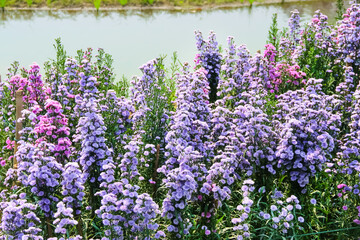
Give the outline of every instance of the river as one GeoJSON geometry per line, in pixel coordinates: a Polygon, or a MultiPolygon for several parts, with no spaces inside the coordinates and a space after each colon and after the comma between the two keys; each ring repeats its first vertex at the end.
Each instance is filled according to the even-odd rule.
{"type": "Polygon", "coordinates": [[[237,44],[246,44],[250,51],[254,52],[262,48],[266,43],[267,36],[273,14],[277,12],[279,27],[286,27],[291,10],[298,9],[304,21],[308,21],[317,9],[321,9],[323,13],[329,16],[329,20],[333,22],[336,12],[336,1],[315,1],[306,3],[288,3],[272,5],[265,5],[228,9],[220,9],[191,12],[154,10],[150,11],[78,11],[60,10],[52,11],[38,10],[34,11],[26,10],[6,11],[0,14],[0,74],[4,77],[11,62],[18,60],[22,66],[27,67],[34,62],[42,64],[49,59],[55,57],[55,51],[53,47],[54,39],[60,37],[68,54],[72,56],[76,56],[76,50],[90,47],[94,49],[102,48],[113,56],[114,62],[114,71],[118,77],[123,75],[129,78],[140,73],[138,67],[151,59],[161,55],[167,55],[168,60],[173,52],[177,51],[180,61],[192,62],[197,51],[195,42],[194,31],[198,29],[207,37],[210,30],[215,30],[220,45],[226,46],[227,36],[233,36],[237,44]]]}

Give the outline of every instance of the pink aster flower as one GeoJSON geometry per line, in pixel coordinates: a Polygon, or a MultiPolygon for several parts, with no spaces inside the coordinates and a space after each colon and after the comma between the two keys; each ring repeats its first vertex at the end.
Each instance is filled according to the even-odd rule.
{"type": "Polygon", "coordinates": [[[341,188],[348,186],[345,184],[340,184],[336,187],[339,189],[343,189],[341,188]]]}

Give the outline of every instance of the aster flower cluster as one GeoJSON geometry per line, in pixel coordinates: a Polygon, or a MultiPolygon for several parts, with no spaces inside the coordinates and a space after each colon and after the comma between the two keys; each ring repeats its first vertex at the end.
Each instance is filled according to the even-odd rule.
{"type": "Polygon", "coordinates": [[[209,82],[210,90],[209,95],[209,99],[212,103],[216,101],[217,97],[217,88],[219,81],[220,77],[221,59],[221,55],[219,52],[218,43],[217,43],[215,34],[212,30],[210,33],[207,41],[204,40],[201,32],[196,30],[195,34],[196,38],[196,42],[199,53],[199,60],[200,66],[206,70],[206,76],[209,82]]]}
{"type": "Polygon", "coordinates": [[[90,61],[87,57],[87,55],[85,55],[81,62],[80,68],[82,72],[78,73],[79,79],[79,93],[75,97],[76,106],[74,108],[77,117],[83,117],[86,112],[92,111],[96,110],[93,108],[96,107],[98,102],[98,95],[99,91],[97,88],[97,82],[96,78],[91,73],[91,66],[92,66],[90,61]]]}
{"type": "MultiPolygon", "coordinates": [[[[78,123],[79,116],[87,109],[79,110],[83,107],[75,102],[83,101],[83,98],[93,98],[89,95],[95,94],[103,114],[102,114],[106,123],[113,121],[116,117],[112,118],[108,118],[108,114],[118,112],[112,102],[115,98],[107,99],[106,97],[108,89],[113,86],[113,75],[111,66],[112,62],[111,56],[106,53],[102,49],[98,49],[98,54],[94,63],[91,62],[92,54],[92,50],[90,47],[86,52],[80,51],[79,56],[75,59],[67,57],[62,51],[61,54],[64,62],[59,61],[55,62],[53,67],[49,69],[49,80],[52,90],[51,98],[58,101],[63,105],[63,114],[67,115],[69,120],[70,134],[72,137],[76,132],[76,127],[78,123]],[[84,86],[84,82],[87,82],[89,77],[96,85],[89,84],[88,86],[84,86]],[[107,112],[106,109],[110,109],[112,110],[107,112]]],[[[107,144],[110,144],[111,140],[108,140],[107,144]]]]}
{"type": "Polygon", "coordinates": [[[309,182],[309,177],[314,175],[317,169],[322,170],[323,164],[331,159],[331,154],[335,147],[336,137],[340,130],[341,121],[341,114],[331,112],[340,101],[333,97],[324,95],[321,91],[321,84],[322,80],[308,79],[306,90],[289,91],[279,97],[278,105],[279,109],[275,118],[282,122],[281,126],[280,141],[276,151],[277,162],[277,166],[290,171],[291,181],[297,181],[302,188],[309,182]]]}
{"type": "MultiPolygon", "coordinates": [[[[64,201],[66,208],[72,209],[73,218],[77,221],[80,217],[80,212],[83,199],[87,201],[90,205],[86,212],[90,214],[90,218],[94,219],[98,222],[101,219],[95,219],[96,215],[95,211],[101,207],[101,197],[96,195],[101,189],[106,189],[107,185],[115,180],[115,166],[113,160],[113,150],[107,146],[106,131],[105,123],[100,111],[100,99],[102,92],[99,92],[97,78],[92,75],[93,71],[93,67],[91,61],[91,50],[84,53],[79,70],[78,75],[79,90],[75,97],[76,106],[74,108],[76,113],[75,116],[78,120],[73,141],[77,143],[76,145],[79,150],[75,156],[77,162],[81,168],[81,172],[77,165],[67,165],[64,173],[65,181],[68,181],[67,189],[63,189],[63,193],[67,193],[64,201]],[[81,180],[73,178],[77,175],[81,180]],[[84,188],[88,189],[85,193],[84,188]]],[[[78,226],[78,232],[81,233],[82,226],[78,226]]],[[[58,218],[61,222],[64,218],[58,218]]],[[[59,217],[65,217],[60,214],[59,217]]]]}
{"type": "Polygon", "coordinates": [[[27,89],[29,93],[29,96],[24,96],[25,100],[25,102],[27,101],[31,104],[35,103],[40,104],[44,103],[47,98],[46,94],[49,90],[47,88],[44,92],[44,84],[41,77],[42,77],[40,73],[40,67],[36,63],[32,65],[31,65],[29,70],[27,71],[29,78],[28,76],[29,85],[27,89]]]}
{"type": "MultiPolygon", "coordinates": [[[[267,114],[263,112],[259,109],[255,108],[250,105],[246,105],[237,107],[234,112],[237,116],[234,120],[236,127],[237,136],[242,135],[244,138],[246,146],[246,150],[244,156],[248,163],[253,163],[252,166],[258,168],[256,171],[263,169],[267,169],[270,173],[275,174],[274,165],[274,161],[276,158],[275,148],[278,136],[273,129],[269,123],[269,118],[267,114]]],[[[252,170],[248,168],[248,171],[252,170]]],[[[249,171],[248,175],[251,175],[249,171]]]]}
{"type": "Polygon", "coordinates": [[[236,210],[237,209],[239,217],[238,218],[234,218],[231,220],[234,225],[233,229],[234,231],[237,235],[237,239],[240,240],[248,238],[250,238],[250,226],[247,220],[249,217],[251,213],[251,208],[254,203],[254,201],[249,198],[251,193],[255,191],[255,187],[253,186],[255,182],[254,181],[250,179],[246,179],[243,183],[241,189],[242,196],[243,198],[241,204],[237,206],[236,210]]]}
{"type": "Polygon", "coordinates": [[[146,180],[141,184],[149,191],[155,193],[161,182],[157,180],[157,168],[164,163],[163,153],[165,145],[165,136],[168,130],[168,126],[170,111],[173,107],[170,101],[171,91],[166,82],[164,69],[163,71],[162,59],[158,58],[150,61],[139,68],[143,73],[142,77],[134,79],[132,83],[133,85],[131,98],[135,106],[135,110],[132,116],[132,120],[134,124],[133,129],[133,135],[130,142],[124,147],[127,151],[121,161],[120,167],[123,173],[122,176],[136,181],[141,180],[146,180]]]}
{"type": "Polygon", "coordinates": [[[278,77],[273,81],[273,88],[276,92],[280,90],[281,88],[281,92],[286,92],[284,91],[294,89],[299,89],[304,86],[306,82],[305,81],[306,73],[300,70],[300,66],[296,64],[292,65],[280,63],[275,66],[276,67],[275,71],[276,71],[278,77]],[[281,80],[286,78],[286,81],[281,80]]]}
{"type": "Polygon", "coordinates": [[[225,59],[225,64],[221,66],[225,76],[220,82],[218,95],[221,96],[216,103],[218,105],[225,105],[232,110],[239,105],[250,104],[258,106],[263,106],[265,98],[267,94],[267,89],[271,88],[271,85],[278,73],[274,72],[274,59],[275,53],[270,44],[263,58],[260,54],[257,54],[253,57],[251,57],[249,52],[246,47],[247,46],[242,45],[236,48],[235,44],[231,40],[229,43],[229,49],[236,49],[237,51],[236,55],[238,59],[233,59],[229,54],[225,59]],[[230,66],[228,62],[232,62],[230,66]]]}
{"type": "Polygon", "coordinates": [[[69,119],[71,130],[71,132],[75,132],[74,128],[75,128],[77,122],[75,116],[74,108],[75,104],[75,96],[78,92],[79,84],[78,86],[79,80],[80,67],[75,59],[67,58],[64,64],[64,68],[65,74],[58,73],[56,69],[50,69],[49,78],[50,85],[51,89],[51,99],[58,101],[63,107],[63,114],[67,115],[69,119]],[[58,79],[59,77],[60,74],[60,80],[58,79]]]}
{"type": "Polygon", "coordinates": [[[232,106],[236,103],[235,99],[241,92],[244,79],[244,75],[250,68],[250,62],[251,56],[249,51],[244,44],[238,47],[237,48],[232,37],[228,37],[228,54],[224,58],[224,63],[221,67],[222,73],[218,88],[218,96],[221,97],[217,100],[226,100],[225,104],[232,106]]]}
{"type": "Polygon", "coordinates": [[[112,155],[118,159],[121,159],[126,151],[124,148],[127,143],[127,136],[126,132],[131,128],[133,121],[131,118],[131,114],[135,112],[135,109],[131,101],[123,97],[120,98],[116,96],[116,92],[110,89],[101,101],[101,112],[107,127],[105,131],[105,135],[107,142],[107,144],[111,149],[112,147],[114,154],[112,155]]]}
{"type": "Polygon", "coordinates": [[[138,193],[139,187],[135,185],[131,185],[127,179],[123,179],[120,181],[109,184],[107,190],[97,193],[102,196],[101,207],[95,212],[101,217],[104,228],[105,237],[102,239],[124,239],[142,237],[141,239],[151,239],[148,237],[153,236],[157,239],[164,236],[164,232],[158,231],[156,234],[154,233],[159,226],[154,220],[159,212],[159,208],[158,206],[147,193],[141,194],[138,193]]]}
{"type": "Polygon", "coordinates": [[[295,9],[291,12],[291,16],[288,22],[289,26],[289,37],[292,42],[296,45],[300,40],[300,18],[299,11],[295,9]]]}
{"type": "Polygon", "coordinates": [[[235,117],[231,111],[225,108],[218,106],[212,113],[213,117],[211,122],[213,126],[211,136],[213,140],[210,146],[211,149],[214,149],[214,156],[212,165],[210,167],[206,176],[206,184],[203,185],[201,191],[205,193],[209,194],[209,190],[207,190],[207,186],[216,185],[216,188],[209,188],[213,190],[212,194],[214,199],[218,200],[218,206],[220,207],[225,199],[230,199],[231,195],[231,191],[229,187],[237,180],[239,180],[238,172],[249,170],[250,166],[249,162],[243,157],[244,153],[245,141],[244,137],[236,130],[236,125],[233,121],[235,117]]]}
{"type": "MultiPolygon", "coordinates": [[[[77,106],[75,107],[80,117],[77,127],[77,135],[75,138],[76,141],[82,140],[79,164],[83,166],[84,178],[92,183],[101,181],[100,173],[102,172],[105,165],[112,164],[112,155],[111,150],[106,145],[105,132],[106,128],[104,124],[103,118],[99,112],[98,101],[98,92],[96,78],[90,75],[91,65],[86,55],[82,61],[82,69],[85,71],[79,73],[80,78],[79,85],[80,83],[79,93],[75,98],[77,106]]],[[[109,173],[109,179],[105,179],[108,183],[112,181],[112,170],[108,169],[109,173]]]]}
{"type": "Polygon", "coordinates": [[[68,120],[66,116],[62,114],[62,107],[60,103],[56,101],[48,99],[46,100],[44,108],[46,112],[46,114],[39,117],[39,123],[35,127],[33,131],[35,135],[33,138],[36,139],[36,145],[43,141],[55,143],[54,155],[57,159],[57,161],[62,162],[64,161],[64,157],[69,158],[71,151],[71,147],[72,143],[68,136],[70,134],[70,130],[68,126],[68,120]]]}
{"type": "Polygon", "coordinates": [[[100,190],[100,186],[105,187],[110,183],[114,181],[114,169],[115,167],[113,163],[112,152],[106,145],[105,132],[106,128],[101,115],[97,113],[96,103],[91,99],[85,104],[89,108],[89,112],[86,112],[84,117],[80,118],[77,130],[78,134],[76,140],[82,140],[80,153],[78,162],[82,167],[82,176],[86,184],[89,184],[89,199],[93,218],[95,215],[95,210],[101,207],[100,197],[93,196],[100,190]]]}
{"type": "Polygon", "coordinates": [[[172,119],[172,125],[165,139],[167,142],[165,156],[167,159],[164,166],[163,166],[158,170],[166,175],[167,171],[177,167],[179,163],[177,159],[185,148],[192,145],[194,151],[197,151],[204,156],[205,161],[209,156],[209,148],[208,150],[210,127],[209,118],[211,117],[208,105],[208,98],[207,94],[208,86],[204,72],[201,69],[193,73],[182,75],[178,77],[178,85],[176,105],[176,111],[172,119]]]}
{"type": "MultiPolygon", "coordinates": [[[[110,54],[106,53],[105,52],[102,48],[97,49],[98,53],[95,57],[96,59],[94,66],[94,70],[95,74],[97,77],[97,82],[99,83],[98,87],[100,92],[107,92],[111,87],[114,81],[114,75],[112,67],[112,64],[113,60],[110,54]]],[[[91,49],[88,49],[87,55],[91,55],[91,49]]]]}
{"type": "Polygon", "coordinates": [[[230,199],[231,194],[230,187],[234,182],[241,180],[240,176],[245,175],[249,176],[253,174],[254,170],[261,171],[265,168],[274,175],[276,172],[273,167],[275,163],[275,151],[274,147],[277,141],[277,137],[269,123],[268,116],[259,109],[249,104],[237,106],[233,111],[217,106],[213,111],[213,117],[212,121],[213,125],[212,136],[213,141],[209,148],[214,149],[214,156],[213,163],[209,170],[208,174],[206,178],[209,183],[212,181],[218,185],[214,197],[220,201],[220,205],[223,200],[230,199]]]}
{"type": "Polygon", "coordinates": [[[42,79],[42,75],[40,73],[40,68],[38,64],[34,63],[35,64],[31,65],[29,70],[22,69],[22,76],[21,76],[15,72],[8,74],[9,80],[7,86],[11,91],[11,94],[14,100],[16,91],[20,90],[24,90],[23,100],[26,106],[28,106],[24,108],[28,108],[36,104],[43,104],[48,97],[49,89],[45,87],[42,79]]]}
{"type": "Polygon", "coordinates": [[[270,83],[268,62],[258,53],[253,57],[249,60],[250,67],[248,71],[244,73],[244,78],[242,87],[242,93],[238,97],[238,101],[237,105],[244,105],[249,104],[256,108],[262,109],[266,103],[268,94],[267,87],[270,83]]]}
{"type": "MultiPolygon", "coordinates": [[[[83,147],[80,153],[79,163],[83,166],[84,177],[92,182],[99,181],[101,180],[100,176],[100,170],[95,170],[99,167],[102,167],[107,164],[112,162],[112,157],[111,150],[107,148],[105,143],[106,141],[104,136],[105,134],[105,128],[103,120],[101,116],[96,113],[96,108],[94,108],[95,111],[86,113],[85,117],[81,118],[78,125],[78,134],[77,139],[83,139],[81,146],[83,147]]],[[[113,180],[108,180],[109,183],[113,180]]]]}
{"type": "Polygon", "coordinates": [[[28,202],[24,199],[19,198],[15,195],[12,195],[10,202],[2,202],[0,206],[2,210],[2,213],[0,229],[4,235],[0,237],[0,239],[9,239],[14,240],[21,239],[25,239],[42,240],[41,231],[43,231],[39,228],[40,220],[37,216],[36,213],[38,206],[28,202]]]}
{"type": "Polygon", "coordinates": [[[317,48],[316,54],[318,54],[315,58],[326,57],[326,55],[335,56],[337,48],[333,39],[332,38],[333,33],[332,33],[327,21],[328,17],[320,12],[320,10],[317,10],[311,21],[305,29],[302,35],[308,34],[308,38],[302,38],[300,43],[297,49],[294,54],[294,61],[299,56],[297,55],[303,51],[309,51],[308,47],[317,48]]]}
{"type": "Polygon", "coordinates": [[[58,238],[56,237],[48,238],[48,240],[80,240],[84,239],[80,236],[78,235],[74,237],[62,237],[58,238]]]}
{"type": "MultiPolygon", "coordinates": [[[[167,142],[165,156],[168,158],[165,163],[158,171],[163,173],[167,178],[163,181],[169,189],[163,205],[163,216],[165,216],[173,223],[168,228],[168,232],[173,232],[177,236],[181,236],[188,234],[191,220],[183,217],[183,210],[192,198],[196,199],[195,193],[197,192],[198,184],[205,181],[204,176],[210,163],[209,159],[211,152],[208,146],[209,142],[210,126],[208,119],[211,115],[207,104],[208,96],[206,91],[208,87],[207,80],[202,69],[198,70],[194,73],[188,73],[185,67],[184,74],[178,77],[179,87],[177,91],[176,111],[172,119],[172,126],[166,137],[167,142]]],[[[204,187],[204,191],[200,194],[210,194],[212,188],[209,184],[210,188],[204,187]]],[[[213,211],[212,207],[208,207],[208,211],[213,211]]],[[[201,209],[203,204],[198,203],[201,209]]]]}
{"type": "MultiPolygon", "coordinates": [[[[19,75],[13,75],[15,76],[11,76],[6,87],[7,87],[11,90],[11,94],[14,100],[16,92],[16,91],[21,90],[27,92],[27,87],[29,84],[29,80],[26,78],[22,77],[19,75]]],[[[27,102],[27,98],[25,96],[23,99],[24,102],[27,102]]]]}
{"type": "MultiPolygon", "coordinates": [[[[266,65],[268,69],[268,81],[265,86],[268,88],[272,88],[271,84],[274,83],[279,76],[279,75],[275,70],[276,62],[275,58],[276,59],[277,52],[275,47],[271,44],[267,44],[266,43],[263,57],[267,63],[266,65]]],[[[273,89],[272,92],[274,91],[273,89]]]]}
{"type": "Polygon", "coordinates": [[[299,65],[295,64],[291,64],[283,62],[276,62],[275,60],[278,53],[275,48],[272,44],[266,44],[264,52],[264,60],[267,62],[268,80],[265,86],[269,89],[270,93],[274,93],[274,92],[278,93],[279,91],[284,92],[291,89],[299,89],[305,82],[304,77],[307,75],[301,71],[299,65]],[[286,81],[283,80],[286,79],[286,81]]]}
{"type": "Polygon", "coordinates": [[[320,10],[317,10],[311,21],[308,26],[310,27],[306,30],[316,33],[313,44],[318,48],[322,50],[321,51],[320,55],[325,55],[325,51],[327,54],[331,56],[335,56],[337,48],[335,43],[332,38],[333,32],[332,34],[331,29],[327,22],[328,18],[328,17],[320,12],[320,10]]]}
{"type": "MultiPolygon", "coordinates": [[[[236,46],[234,41],[234,37],[230,36],[229,36],[227,40],[228,46],[227,50],[226,48],[226,53],[227,53],[224,57],[223,61],[224,61],[221,67],[221,71],[220,73],[225,77],[220,78],[218,88],[222,88],[221,87],[220,81],[221,82],[224,80],[221,78],[225,78],[226,80],[233,77],[233,71],[235,66],[236,68],[236,50],[237,52],[236,46]]],[[[217,95],[221,95],[220,91],[217,95]]]]}
{"type": "Polygon", "coordinates": [[[288,22],[289,27],[289,31],[285,33],[285,36],[280,39],[279,50],[279,56],[281,59],[285,59],[286,61],[290,61],[292,52],[295,50],[297,44],[299,43],[300,39],[301,26],[300,25],[300,18],[299,11],[296,9],[291,12],[291,16],[288,22]]]}
{"type": "MultiPolygon", "coordinates": [[[[341,165],[345,166],[345,171],[351,174],[355,168],[358,173],[360,169],[356,169],[359,160],[360,144],[360,124],[359,126],[360,118],[360,83],[356,89],[352,97],[351,105],[350,106],[351,112],[349,125],[350,129],[349,133],[345,135],[341,141],[342,142],[341,149],[338,153],[338,158],[340,159],[341,165]]],[[[347,81],[347,79],[344,80],[347,81]]]]}
{"type": "Polygon", "coordinates": [[[192,147],[187,147],[183,152],[178,158],[179,163],[179,167],[175,168],[168,172],[167,177],[164,181],[166,186],[168,189],[168,194],[163,203],[162,216],[170,220],[171,222],[167,229],[170,233],[174,232],[178,238],[189,233],[189,230],[192,225],[189,217],[184,214],[187,206],[191,200],[196,200],[195,192],[197,192],[198,184],[196,180],[197,174],[192,167],[192,161],[198,163],[201,158],[198,153],[193,151],[192,147]]]}
{"type": "MultiPolygon", "coordinates": [[[[135,179],[143,180],[144,179],[140,174],[138,170],[139,161],[137,157],[136,156],[140,154],[140,147],[144,145],[142,141],[141,140],[141,136],[137,135],[134,135],[131,140],[124,148],[126,152],[119,165],[119,169],[121,170],[121,177],[125,177],[125,178],[130,180],[135,179]]],[[[144,147],[144,151],[147,151],[148,153],[155,154],[155,147],[152,145],[148,145],[144,147]]],[[[146,162],[144,158],[140,159],[144,162],[146,162]]]]}
{"type": "Polygon", "coordinates": [[[62,165],[55,160],[51,153],[53,153],[55,147],[53,144],[42,141],[37,146],[21,141],[19,149],[16,155],[19,165],[17,171],[18,179],[22,185],[31,188],[31,193],[39,198],[38,202],[40,209],[44,212],[45,216],[51,216],[55,206],[53,205],[59,201],[57,194],[57,190],[60,183],[61,174],[63,171],[62,165]]]}
{"type": "Polygon", "coordinates": [[[54,216],[57,219],[53,222],[55,226],[56,225],[55,233],[59,233],[64,235],[65,237],[67,232],[66,227],[69,226],[71,227],[78,224],[78,223],[75,219],[74,221],[73,210],[72,208],[67,208],[63,202],[59,202],[57,205],[57,210],[54,216]]]}
{"type": "Polygon", "coordinates": [[[84,186],[84,179],[82,176],[82,172],[79,167],[78,163],[70,162],[64,166],[64,171],[62,175],[63,179],[61,183],[62,187],[62,193],[64,197],[62,201],[65,203],[68,208],[71,208],[74,216],[81,214],[81,207],[83,198],[85,194],[84,191],[85,187],[84,186]]]}
{"type": "Polygon", "coordinates": [[[354,91],[355,86],[354,85],[354,80],[355,74],[352,67],[350,66],[348,67],[344,67],[344,81],[339,84],[336,88],[336,91],[338,95],[342,97],[345,102],[346,110],[350,111],[350,106],[353,99],[352,98],[354,91]]]}
{"type": "Polygon", "coordinates": [[[306,220],[301,216],[300,211],[302,208],[300,202],[296,196],[292,195],[290,197],[286,197],[281,191],[276,190],[273,192],[270,208],[266,211],[260,211],[259,216],[265,223],[267,225],[274,229],[276,229],[277,233],[281,236],[286,236],[291,235],[295,228],[302,229],[301,225],[306,220]]]}
{"type": "MultiPolygon", "coordinates": [[[[166,91],[170,91],[166,85],[165,80],[165,73],[163,69],[161,69],[162,65],[162,59],[153,59],[139,68],[143,74],[141,78],[134,79],[132,82],[134,88],[131,88],[132,96],[133,101],[136,103],[136,111],[133,116],[134,121],[138,124],[138,128],[142,127],[143,124],[145,124],[146,118],[151,116],[151,114],[158,114],[162,121],[160,122],[163,126],[168,117],[167,112],[163,110],[158,113],[153,113],[153,111],[156,111],[157,104],[162,105],[166,108],[167,103],[168,99],[167,98],[166,91]],[[164,91],[160,90],[166,90],[164,95],[164,91]]],[[[157,130],[156,128],[151,130],[157,130]]]]}
{"type": "Polygon", "coordinates": [[[360,36],[360,32],[359,28],[360,24],[360,8],[359,4],[352,4],[350,8],[348,8],[341,23],[338,28],[337,36],[338,40],[339,50],[342,55],[342,58],[346,60],[344,61],[353,65],[354,67],[359,65],[360,49],[359,40],[360,36]]]}
{"type": "MultiPolygon", "coordinates": [[[[354,200],[359,198],[360,195],[359,184],[356,184],[352,186],[348,186],[347,184],[342,183],[338,185],[337,186],[338,191],[337,196],[340,202],[344,204],[341,208],[340,211],[342,211],[347,217],[355,215],[353,222],[358,225],[360,224],[360,219],[359,221],[360,213],[360,207],[354,200]]],[[[358,168],[359,171],[359,164],[357,164],[358,168]]]]}
{"type": "MultiPolygon", "coordinates": [[[[15,137],[15,129],[16,121],[15,123],[16,114],[15,107],[16,93],[19,89],[23,91],[23,95],[24,109],[28,110],[40,104],[43,105],[45,101],[48,97],[48,89],[44,86],[41,75],[39,73],[39,66],[35,63],[30,66],[30,70],[22,69],[22,73],[21,76],[18,72],[18,64],[14,63],[12,68],[9,69],[8,80],[5,82],[1,83],[1,102],[5,104],[1,104],[0,109],[2,113],[0,116],[2,123],[3,134],[6,140],[8,137],[10,141],[14,141],[15,137]]],[[[6,148],[2,155],[8,159],[6,160],[12,160],[14,155],[5,150],[10,150],[12,149],[6,148]]],[[[29,123],[23,122],[23,126],[25,129],[29,123]]]]}
{"type": "MultiPolygon", "coordinates": [[[[246,57],[247,49],[243,45],[239,48],[239,56],[245,56],[246,62],[238,61],[238,67],[230,68],[228,62],[233,58],[229,56],[225,63],[223,69],[228,76],[236,76],[240,80],[236,88],[231,85],[228,81],[234,81],[230,78],[221,82],[224,88],[223,93],[227,92],[223,99],[220,99],[215,103],[216,107],[212,112],[213,117],[212,122],[212,140],[210,148],[214,150],[213,164],[209,169],[206,179],[208,184],[212,185],[213,197],[218,200],[216,204],[219,208],[224,200],[229,200],[233,194],[231,185],[237,181],[242,180],[241,176],[251,176],[256,168],[256,171],[267,168],[271,173],[275,174],[276,172],[273,167],[276,158],[274,146],[277,140],[277,136],[273,131],[267,114],[263,112],[263,106],[266,102],[264,98],[268,91],[263,87],[269,83],[273,58],[274,54],[269,45],[269,52],[264,59],[259,53],[254,58],[246,57]],[[221,106],[225,102],[229,102],[230,99],[236,103],[229,105],[230,109],[221,106]],[[225,90],[228,86],[229,90],[225,90]]],[[[237,47],[230,41],[229,49],[229,54],[237,47]]],[[[206,189],[204,184],[202,189],[206,189]]]]}
{"type": "Polygon", "coordinates": [[[313,17],[310,23],[305,28],[301,36],[301,40],[295,51],[292,54],[292,60],[301,66],[301,70],[306,73],[308,78],[324,79],[323,87],[323,91],[328,94],[334,93],[335,87],[342,81],[343,67],[343,62],[339,60],[342,58],[339,53],[339,46],[337,43],[337,39],[336,32],[332,30],[327,21],[328,20],[327,16],[323,14],[318,10],[313,17]]]}

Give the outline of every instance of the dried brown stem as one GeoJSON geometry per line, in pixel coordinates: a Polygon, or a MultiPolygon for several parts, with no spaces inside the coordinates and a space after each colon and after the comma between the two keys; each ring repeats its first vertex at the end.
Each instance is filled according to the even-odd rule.
{"type": "Polygon", "coordinates": [[[16,127],[15,140],[14,155],[13,162],[12,164],[15,169],[17,168],[17,162],[16,155],[18,147],[18,142],[21,138],[21,136],[20,132],[22,129],[22,123],[18,120],[22,117],[23,103],[23,92],[22,90],[18,90],[17,92],[16,90],[16,97],[15,95],[16,101],[16,127]]]}

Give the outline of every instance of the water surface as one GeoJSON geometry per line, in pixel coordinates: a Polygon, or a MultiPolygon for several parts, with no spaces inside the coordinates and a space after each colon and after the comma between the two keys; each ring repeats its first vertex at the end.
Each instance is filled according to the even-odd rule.
{"type": "Polygon", "coordinates": [[[138,67],[151,59],[161,55],[171,55],[176,50],[181,61],[193,61],[196,50],[194,31],[198,29],[207,37],[209,31],[214,30],[217,34],[217,40],[225,47],[227,36],[234,36],[237,44],[246,44],[252,53],[264,47],[271,22],[272,15],[277,12],[279,27],[286,27],[291,10],[298,9],[304,20],[309,20],[316,10],[320,9],[333,21],[336,10],[336,1],[315,1],[308,3],[291,3],[246,7],[234,9],[220,9],[195,12],[161,11],[102,11],[98,13],[94,11],[65,11],[61,10],[55,11],[30,11],[22,10],[0,13],[0,74],[4,76],[11,62],[18,60],[21,65],[27,67],[34,62],[42,64],[50,58],[55,58],[55,51],[53,47],[54,39],[60,37],[68,54],[75,56],[76,50],[91,47],[95,49],[102,48],[113,56],[115,72],[117,76],[125,75],[127,77],[140,74],[138,67]]]}

